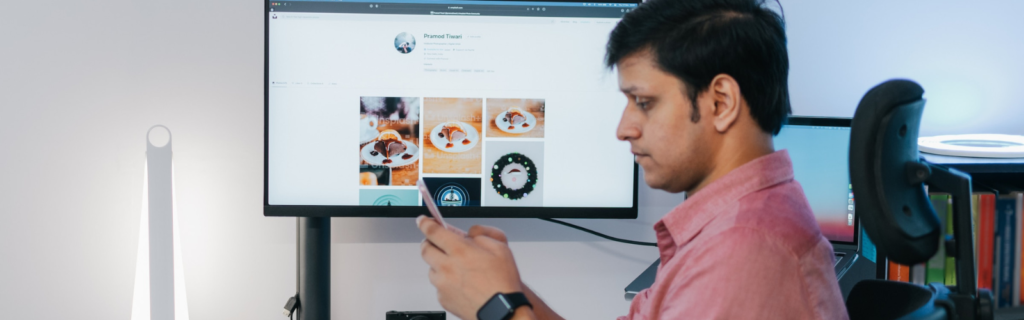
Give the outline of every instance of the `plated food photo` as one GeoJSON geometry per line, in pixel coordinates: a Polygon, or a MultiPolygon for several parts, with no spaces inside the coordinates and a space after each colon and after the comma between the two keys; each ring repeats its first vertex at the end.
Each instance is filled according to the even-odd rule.
{"type": "MultiPolygon", "coordinates": [[[[363,96],[359,100],[359,122],[350,125],[358,125],[359,163],[360,167],[358,184],[362,186],[376,187],[411,186],[419,179],[420,169],[419,159],[421,159],[420,124],[421,97],[397,97],[363,96]]],[[[353,178],[352,183],[357,182],[353,178]]]]}
{"type": "Polygon", "coordinates": [[[546,129],[545,116],[547,107],[545,99],[507,98],[487,98],[485,115],[487,124],[486,138],[544,138],[546,129]]]}
{"type": "Polygon", "coordinates": [[[438,125],[433,128],[430,133],[430,142],[437,148],[442,151],[455,153],[467,151],[473,149],[480,140],[480,135],[472,125],[459,121],[450,121],[438,125]]]}
{"type": "Polygon", "coordinates": [[[407,165],[414,163],[418,160],[419,149],[415,144],[402,140],[401,136],[394,130],[385,130],[372,142],[362,147],[360,154],[363,160],[372,165],[384,165],[392,168],[407,165]]]}
{"type": "Polygon", "coordinates": [[[425,97],[423,101],[423,115],[424,121],[422,127],[422,173],[427,174],[481,174],[483,169],[482,157],[484,130],[485,122],[491,122],[484,117],[483,98],[445,98],[425,97]]]}
{"type": "Polygon", "coordinates": [[[512,107],[507,110],[497,115],[494,121],[497,128],[505,132],[515,134],[528,132],[536,127],[536,118],[532,113],[524,111],[518,107],[512,107]]]}

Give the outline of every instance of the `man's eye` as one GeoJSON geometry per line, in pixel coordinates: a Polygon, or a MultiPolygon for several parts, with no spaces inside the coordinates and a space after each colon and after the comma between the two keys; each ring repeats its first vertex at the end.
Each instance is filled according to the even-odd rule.
{"type": "Polygon", "coordinates": [[[649,102],[645,100],[638,99],[637,98],[635,102],[637,106],[637,107],[641,109],[642,110],[647,110],[649,105],[649,102]]]}

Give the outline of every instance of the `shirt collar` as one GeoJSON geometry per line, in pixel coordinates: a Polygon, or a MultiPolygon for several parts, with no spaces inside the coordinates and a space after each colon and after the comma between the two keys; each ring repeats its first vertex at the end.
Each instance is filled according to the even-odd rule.
{"type": "Polygon", "coordinates": [[[676,246],[681,246],[686,244],[723,210],[720,209],[732,205],[739,199],[746,195],[793,179],[794,175],[790,158],[787,150],[781,150],[760,157],[738,167],[710,184],[692,196],[688,195],[685,201],[666,214],[655,226],[656,231],[662,230],[667,231],[676,246]]]}

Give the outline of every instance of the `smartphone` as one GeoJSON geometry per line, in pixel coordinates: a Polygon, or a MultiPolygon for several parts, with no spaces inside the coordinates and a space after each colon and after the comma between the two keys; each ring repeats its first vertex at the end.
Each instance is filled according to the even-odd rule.
{"type": "Polygon", "coordinates": [[[447,225],[444,221],[440,213],[435,201],[432,196],[427,187],[423,179],[419,179],[417,182],[417,185],[425,203],[429,211],[435,220],[441,224],[445,229],[449,229],[447,225]]]}

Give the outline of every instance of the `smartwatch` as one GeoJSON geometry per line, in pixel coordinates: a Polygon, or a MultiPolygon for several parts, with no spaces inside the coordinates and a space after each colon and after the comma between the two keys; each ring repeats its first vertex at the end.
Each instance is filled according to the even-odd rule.
{"type": "Polygon", "coordinates": [[[498,293],[491,297],[481,308],[477,313],[477,320],[510,320],[518,307],[527,306],[532,307],[527,298],[523,293],[519,292],[513,293],[498,293]]]}

